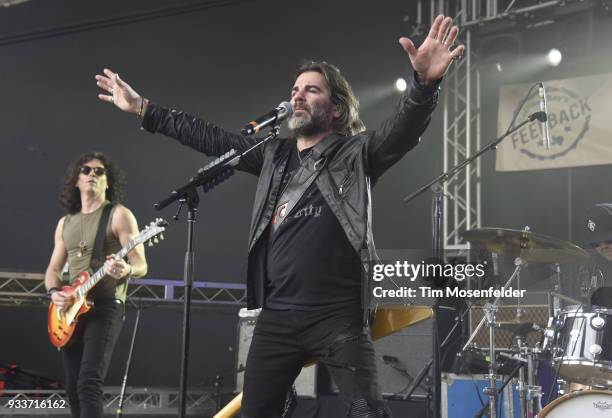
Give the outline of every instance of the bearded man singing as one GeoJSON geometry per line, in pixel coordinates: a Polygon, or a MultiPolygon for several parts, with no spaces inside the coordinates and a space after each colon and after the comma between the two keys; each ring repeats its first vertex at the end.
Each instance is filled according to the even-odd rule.
{"type": "MultiPolygon", "coordinates": [[[[317,358],[328,368],[348,406],[350,417],[388,417],[377,383],[375,357],[368,327],[368,286],[362,284],[362,275],[367,273],[375,252],[371,228],[371,186],[394,164],[419,142],[437,102],[439,82],[453,61],[464,52],[462,44],[451,50],[458,33],[450,17],[437,16],[427,37],[418,49],[407,37],[399,40],[411,63],[414,74],[394,113],[375,131],[366,131],[358,113],[358,102],[349,84],[336,67],[325,62],[309,62],[297,70],[290,93],[294,113],[287,122],[291,137],[269,142],[241,159],[237,169],[259,176],[250,230],[247,280],[248,308],[263,308],[256,326],[246,365],[242,414],[250,418],[270,418],[282,416],[286,394],[307,359],[317,358]]],[[[218,156],[232,149],[243,151],[253,146],[252,139],[225,131],[211,123],[182,112],[165,108],[141,96],[115,73],[107,69],[95,78],[105,92],[100,99],[142,117],[142,127],[153,133],[161,133],[208,155],[218,156]]]]}

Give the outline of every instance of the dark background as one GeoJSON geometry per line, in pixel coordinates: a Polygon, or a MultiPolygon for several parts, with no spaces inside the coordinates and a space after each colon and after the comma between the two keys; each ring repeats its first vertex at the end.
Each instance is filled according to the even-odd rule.
{"type": "MultiPolygon", "coordinates": [[[[340,67],[362,102],[362,118],[371,129],[391,113],[399,95],[391,90],[396,77],[410,77],[409,61],[396,39],[413,31],[414,3],[405,1],[250,1],[216,2],[149,0],[86,2],[73,0],[33,1],[0,10],[0,73],[2,100],[0,147],[0,218],[2,222],[0,261],[1,269],[44,272],[52,249],[54,229],[62,213],[57,200],[61,177],[67,164],[84,151],[95,149],[106,153],[128,173],[127,204],[142,224],[159,215],[151,205],[186,180],[210,159],[163,137],[141,131],[136,118],[98,100],[94,76],[106,67],[115,70],[140,93],[158,103],[188,111],[236,132],[246,122],[288,97],[294,69],[304,59],[326,60],[340,67]]],[[[503,84],[612,72],[612,17],[600,7],[593,11],[556,18],[557,23],[529,30],[519,21],[511,30],[518,41],[508,42],[497,37],[499,29],[476,31],[473,38],[483,58],[482,76],[483,144],[496,137],[498,87],[503,84]],[[503,52],[515,57],[544,53],[554,46],[564,51],[562,66],[530,74],[498,73],[485,64],[489,56],[503,52]]],[[[537,232],[581,243],[583,212],[594,203],[612,201],[610,166],[503,173],[495,173],[493,153],[483,157],[483,225],[516,228],[528,225],[537,232]]],[[[374,192],[374,226],[378,248],[423,248],[429,244],[429,198],[426,194],[406,205],[401,199],[440,172],[442,165],[442,114],[440,105],[420,145],[382,177],[374,192]]],[[[196,228],[196,281],[244,282],[248,226],[256,178],[241,172],[203,199],[196,228]]],[[[134,385],[177,385],[180,310],[154,308],[145,311],[135,359],[134,385]]],[[[60,377],[59,358],[45,341],[44,309],[2,307],[0,322],[6,336],[0,345],[0,363],[12,363],[60,377]]],[[[194,318],[192,383],[199,383],[233,368],[236,319],[233,315],[198,313],[194,318]]],[[[170,225],[165,243],[148,251],[149,277],[181,280],[186,224],[180,222],[170,225]]],[[[107,383],[118,384],[133,317],[130,312],[107,383]]],[[[168,219],[173,215],[173,206],[160,213],[168,219]]]]}

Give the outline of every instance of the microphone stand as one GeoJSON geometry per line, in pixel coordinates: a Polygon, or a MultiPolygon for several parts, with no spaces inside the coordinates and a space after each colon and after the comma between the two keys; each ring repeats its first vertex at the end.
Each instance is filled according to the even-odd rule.
{"type": "Polygon", "coordinates": [[[186,414],[187,386],[188,367],[190,336],[190,320],[191,300],[193,283],[194,261],[193,241],[197,210],[200,200],[197,189],[202,185],[202,190],[205,194],[234,174],[234,168],[239,162],[242,157],[272,139],[277,138],[280,132],[280,126],[277,125],[263,138],[250,148],[239,154],[233,149],[198,171],[196,175],[190,179],[188,183],[173,191],[166,197],[154,205],[156,210],[160,210],[177,201],[179,205],[173,219],[177,220],[184,204],[188,206],[187,227],[187,246],[184,264],[184,297],[182,331],[182,353],[180,375],[179,400],[179,417],[184,418],[186,414]]]}
{"type": "Polygon", "coordinates": [[[125,395],[128,377],[129,372],[131,364],[132,356],[136,338],[142,306],[138,304],[137,310],[131,341],[127,360],[126,362],[125,371],[122,382],[116,415],[116,418],[121,418],[123,415],[123,408],[125,399],[125,395]]]}
{"type": "Polygon", "coordinates": [[[481,149],[477,152],[459,164],[445,172],[403,199],[404,202],[407,203],[431,188],[435,192],[434,188],[436,184],[442,185],[456,175],[461,170],[485,153],[496,149],[499,144],[508,136],[527,124],[535,120],[544,121],[546,120],[546,113],[542,112],[535,112],[522,122],[505,133],[503,135],[481,149]]]}
{"type": "MultiPolygon", "coordinates": [[[[443,191],[442,185],[446,182],[451,179],[464,168],[487,152],[495,150],[500,143],[508,136],[527,124],[537,119],[542,122],[546,122],[547,116],[545,112],[540,111],[531,114],[524,121],[508,130],[501,136],[487,145],[459,164],[451,168],[403,199],[406,204],[429,189],[432,191],[432,255],[441,262],[443,254],[443,239],[441,229],[442,225],[443,211],[442,207],[443,191]]],[[[433,398],[434,409],[433,414],[435,417],[440,416],[441,404],[441,372],[439,363],[440,357],[440,348],[437,342],[439,337],[437,334],[438,326],[438,322],[437,303],[434,307],[434,322],[433,355],[432,364],[425,368],[424,371],[433,365],[434,373],[433,379],[434,383],[434,400],[433,398]]],[[[424,376],[417,376],[417,380],[422,377],[424,376]]]]}

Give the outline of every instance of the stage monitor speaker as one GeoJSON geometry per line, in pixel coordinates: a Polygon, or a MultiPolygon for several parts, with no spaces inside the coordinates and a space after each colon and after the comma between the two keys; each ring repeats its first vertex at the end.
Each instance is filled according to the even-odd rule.
{"type": "MultiPolygon", "coordinates": [[[[433,319],[428,319],[374,342],[376,357],[379,385],[384,397],[393,397],[405,394],[422,369],[431,361],[433,348],[433,319]]],[[[415,395],[425,395],[433,383],[431,377],[431,369],[414,392],[415,395]]]]}
{"type": "MultiPolygon", "coordinates": [[[[432,360],[433,342],[433,319],[427,319],[374,342],[379,388],[385,398],[398,398],[407,393],[408,389],[426,365],[432,360]]],[[[413,394],[417,397],[423,397],[429,393],[429,388],[433,386],[431,367],[413,394]]],[[[331,381],[330,389],[332,393],[338,393],[338,387],[331,381]]],[[[322,381],[320,386],[324,388],[328,386],[322,381]]],[[[329,379],[328,374],[323,374],[329,379]]]]}
{"type": "MultiPolygon", "coordinates": [[[[246,365],[246,361],[256,322],[256,318],[250,317],[240,319],[238,323],[237,342],[237,356],[236,369],[239,370],[246,365]]],[[[312,398],[316,397],[316,373],[318,365],[315,364],[311,366],[303,368],[301,372],[296,379],[294,384],[298,396],[303,397],[312,398]]],[[[236,374],[236,391],[240,393],[243,389],[244,379],[244,370],[236,374]]]]}

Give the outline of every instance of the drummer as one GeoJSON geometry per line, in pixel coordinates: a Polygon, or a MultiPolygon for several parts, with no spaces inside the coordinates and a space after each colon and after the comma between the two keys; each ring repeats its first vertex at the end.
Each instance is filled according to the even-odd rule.
{"type": "Polygon", "coordinates": [[[602,203],[594,205],[588,212],[585,225],[588,236],[585,247],[594,250],[593,259],[595,263],[595,272],[602,277],[603,285],[595,290],[592,294],[590,299],[591,305],[612,308],[612,203],[602,203]]]}

